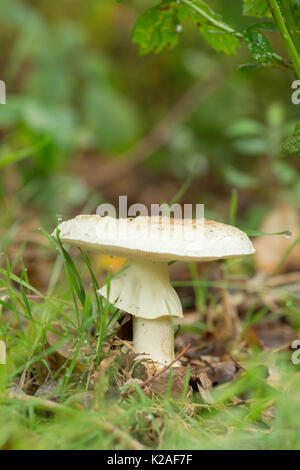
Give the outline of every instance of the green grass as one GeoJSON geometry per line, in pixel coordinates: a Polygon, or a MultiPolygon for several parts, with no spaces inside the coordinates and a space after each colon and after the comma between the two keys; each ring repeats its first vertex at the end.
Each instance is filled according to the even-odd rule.
{"type": "MultiPolygon", "coordinates": [[[[0,274],[0,336],[7,344],[8,356],[7,365],[0,365],[0,449],[137,449],[143,447],[157,449],[299,449],[300,423],[298,417],[300,402],[300,380],[299,367],[291,364],[291,351],[271,352],[253,347],[243,348],[240,343],[235,346],[235,356],[243,365],[244,371],[236,381],[211,389],[209,401],[195,391],[189,398],[171,396],[169,385],[165,396],[147,397],[138,385],[133,388],[125,387],[114,378],[117,370],[113,362],[95,382],[93,374],[109,353],[106,346],[115,331],[121,313],[100,299],[96,294],[98,284],[88,257],[83,251],[75,263],[59,241],[55,242],[44,232],[52,249],[57,251],[58,260],[54,263],[47,294],[43,294],[30,285],[25,266],[21,264],[21,275],[15,275],[8,259],[2,256],[0,274]],[[54,343],[48,342],[51,334],[56,334],[54,343]],[[61,353],[71,341],[74,346],[61,353]]],[[[289,300],[282,305],[282,314],[289,318],[295,328],[300,328],[297,296],[290,294],[289,300]]],[[[228,276],[231,267],[226,265],[226,280],[220,283],[195,280],[184,283],[209,288],[239,288],[228,276]]],[[[266,309],[255,308],[255,302],[245,316],[242,328],[257,324],[266,314],[266,309]]],[[[262,289],[245,284],[258,301],[262,289]]],[[[201,334],[202,329],[195,327],[196,334],[201,334]]],[[[204,296],[201,301],[205,303],[210,296],[204,296]]]]}

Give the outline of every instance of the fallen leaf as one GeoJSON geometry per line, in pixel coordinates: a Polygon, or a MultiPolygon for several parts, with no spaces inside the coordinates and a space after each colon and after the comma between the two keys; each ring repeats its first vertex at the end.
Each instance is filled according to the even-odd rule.
{"type": "Polygon", "coordinates": [[[58,382],[54,381],[48,381],[44,383],[36,390],[36,391],[34,395],[35,396],[39,398],[51,399],[54,400],[59,398],[58,382]]]}
{"type": "Polygon", "coordinates": [[[283,323],[279,322],[271,322],[256,327],[257,329],[258,337],[261,343],[265,349],[269,349],[274,350],[279,348],[288,347],[297,336],[296,331],[288,324],[283,323]]]}
{"type": "MultiPolygon", "coordinates": [[[[52,325],[52,329],[55,331],[48,330],[46,334],[47,341],[50,346],[55,346],[59,342],[61,342],[62,338],[71,334],[73,334],[72,339],[58,348],[56,350],[52,357],[54,356],[66,359],[73,357],[78,345],[77,343],[78,339],[77,335],[75,331],[64,331],[62,327],[58,325],[52,325]]],[[[80,368],[81,370],[85,367],[83,363],[84,358],[90,353],[90,349],[87,344],[83,343],[81,347],[78,355],[76,359],[76,366],[80,368]]]]}
{"type": "Polygon", "coordinates": [[[108,369],[114,361],[117,355],[120,354],[118,351],[113,351],[105,358],[101,360],[98,370],[92,375],[92,378],[95,384],[98,380],[99,380],[100,376],[104,374],[108,369]]]}
{"type": "MultiPolygon", "coordinates": [[[[287,250],[293,243],[300,234],[300,212],[288,205],[280,205],[268,214],[260,228],[260,231],[268,233],[274,233],[286,230],[290,231],[292,235],[289,239],[284,235],[262,236],[254,240],[254,245],[256,249],[255,260],[258,269],[268,274],[272,274],[281,261],[287,250]]],[[[278,269],[279,273],[288,270],[299,270],[300,264],[300,244],[298,244],[287,258],[278,269]]]]}

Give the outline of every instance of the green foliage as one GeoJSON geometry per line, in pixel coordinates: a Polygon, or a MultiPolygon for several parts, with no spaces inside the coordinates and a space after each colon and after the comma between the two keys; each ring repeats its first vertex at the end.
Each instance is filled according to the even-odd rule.
{"type": "MultiPolygon", "coordinates": [[[[189,375],[188,369],[182,394],[175,396],[168,394],[154,397],[145,395],[137,384],[130,394],[127,385],[121,386],[113,363],[98,370],[94,334],[104,323],[104,338],[106,342],[118,326],[119,315],[111,306],[105,321],[105,311],[96,293],[98,286],[89,258],[82,252],[81,261],[72,259],[61,244],[44,232],[50,244],[58,253],[63,263],[55,276],[56,296],[44,295],[29,284],[24,266],[20,277],[15,275],[7,259],[6,268],[0,268],[0,288],[5,295],[1,296],[0,334],[7,344],[9,353],[7,365],[0,367],[0,448],[10,450],[70,449],[75,450],[126,449],[131,450],[140,446],[156,450],[227,449],[299,449],[299,420],[295,410],[299,408],[299,367],[291,363],[292,351],[286,350],[262,349],[244,342],[243,349],[236,347],[234,356],[237,361],[243,360],[243,369],[236,380],[212,387],[206,394],[195,391],[186,401],[189,375]],[[34,388],[29,388],[33,380],[27,380],[25,391],[21,393],[12,387],[25,374],[34,380],[34,388]],[[51,347],[48,343],[47,338],[52,332],[59,338],[51,347]],[[93,372],[101,372],[99,381],[93,380],[93,372]],[[61,355],[61,349],[68,344],[73,345],[66,348],[68,355],[61,355]],[[60,273],[61,267],[65,268],[67,281],[60,273]],[[92,290],[84,290],[91,280],[92,290]]],[[[242,332],[255,331],[266,322],[266,308],[261,308],[261,286],[249,286],[251,303],[241,323],[242,332]]],[[[215,290],[233,287],[235,291],[241,289],[232,276],[223,281],[213,281],[205,283],[215,290]]],[[[286,309],[294,312],[295,318],[299,318],[296,293],[285,291],[290,300],[286,309]]],[[[231,219],[235,219],[238,197],[234,191],[231,206],[231,219]]],[[[208,298],[203,301],[205,309],[209,303],[208,298]]],[[[244,280],[243,289],[249,285],[244,280]]],[[[190,286],[197,284],[188,280],[190,286]]]]}
{"type": "MultiPolygon", "coordinates": [[[[158,5],[149,9],[143,14],[137,20],[133,30],[133,41],[139,45],[140,52],[142,55],[153,51],[157,53],[166,48],[173,49],[178,43],[181,30],[181,22],[185,19],[192,18],[197,25],[198,29],[210,46],[217,51],[230,55],[234,55],[239,45],[239,41],[232,33],[225,31],[213,25],[204,17],[200,18],[197,14],[189,9],[185,5],[175,1],[165,0],[158,5]]],[[[230,28],[222,21],[222,17],[213,11],[210,7],[200,0],[198,0],[192,4],[201,9],[205,15],[209,15],[216,21],[221,22],[224,27],[230,28]]]]}
{"type": "Polygon", "coordinates": [[[243,11],[244,15],[246,15],[258,17],[271,17],[271,14],[266,0],[243,0],[243,11]]]}
{"type": "Polygon", "coordinates": [[[83,147],[97,149],[102,148],[109,151],[121,151],[133,142],[140,132],[139,117],[136,109],[119,87],[116,68],[102,56],[97,57],[92,50],[88,50],[86,34],[81,27],[71,20],[60,22],[46,22],[39,10],[19,2],[12,3],[8,0],[2,0],[0,7],[0,23],[5,18],[5,28],[15,33],[15,43],[7,71],[9,84],[14,81],[22,69],[24,62],[30,65],[23,71],[19,95],[10,94],[7,104],[1,108],[0,125],[8,129],[13,126],[18,129],[22,138],[26,129],[26,146],[33,146],[36,140],[46,136],[53,145],[50,160],[54,162],[53,170],[57,163],[55,154],[59,154],[63,157],[70,152],[83,147]]]}
{"type": "MultiPolygon", "coordinates": [[[[278,103],[274,103],[268,107],[265,113],[265,122],[257,121],[249,118],[233,121],[228,127],[226,132],[227,136],[231,138],[234,149],[240,153],[240,154],[257,156],[264,155],[272,157],[276,159],[281,155],[281,142],[289,132],[289,126],[285,123],[284,108],[278,103]]],[[[288,172],[282,170],[279,174],[280,180],[283,175],[288,172]]],[[[275,163],[273,169],[275,171],[275,163]]],[[[289,167],[289,171],[293,168],[289,167]]]]}
{"type": "MultiPolygon", "coordinates": [[[[204,37],[208,44],[212,47],[218,52],[222,52],[228,55],[234,55],[239,47],[240,43],[237,37],[233,35],[233,33],[224,31],[220,28],[213,25],[209,20],[204,17],[200,19],[198,14],[194,13],[192,16],[197,25],[200,32],[204,37]]],[[[220,23],[223,27],[229,30],[232,28],[224,23],[222,16],[213,11],[210,7],[203,2],[198,0],[193,4],[200,8],[206,14],[215,21],[220,23]]]]}
{"type": "Polygon", "coordinates": [[[273,51],[271,46],[267,38],[257,29],[253,27],[249,27],[245,32],[245,37],[246,41],[254,59],[259,62],[264,63],[268,63],[272,58],[273,51]]]}
{"type": "MultiPolygon", "coordinates": [[[[7,250],[11,266],[2,255],[0,270],[0,338],[7,342],[8,364],[0,367],[0,449],[128,449],[131,435],[150,448],[175,449],[241,448],[264,449],[299,448],[299,420],[295,411],[299,406],[299,367],[291,367],[290,352],[248,351],[245,347],[235,358],[242,361],[245,370],[239,380],[211,389],[212,401],[208,402],[197,392],[187,401],[167,397],[151,398],[135,392],[128,394],[114,382],[108,382],[114,371],[113,365],[104,370],[97,388],[91,376],[106,352],[106,343],[118,326],[119,313],[96,295],[99,283],[105,280],[96,255],[90,260],[72,247],[69,255],[58,242],[57,260],[35,227],[41,225],[52,231],[58,213],[64,217],[91,212],[106,197],[111,203],[118,193],[143,201],[173,197],[184,202],[205,202],[208,216],[216,220],[226,218],[232,186],[238,189],[240,203],[233,191],[230,222],[246,228],[257,227],[276,200],[298,202],[300,193],[299,174],[300,159],[280,158],[281,140],[292,131],[298,108],[290,103],[290,74],[257,69],[276,62],[273,55],[267,64],[268,51],[260,37],[251,37],[247,43],[257,55],[250,67],[255,73],[231,73],[234,68],[251,57],[247,47],[240,48],[238,56],[228,59],[214,50],[232,55],[246,40],[247,28],[252,21],[240,16],[241,2],[214,1],[192,2],[203,12],[202,16],[182,3],[168,1],[173,10],[158,11],[177,39],[185,41],[184,46],[158,57],[150,55],[141,61],[131,43],[129,31],[134,16],[148,7],[157,7],[158,0],[116,2],[109,0],[78,2],[0,0],[1,76],[8,84],[8,103],[1,107],[0,194],[3,201],[0,213],[0,250],[7,250]],[[114,184],[101,184],[115,170],[109,156],[124,151],[133,160],[117,162],[125,172],[113,174],[114,184]],[[280,382],[272,387],[263,372],[274,367],[280,382]],[[13,398],[11,390],[22,376],[26,376],[24,391],[13,398]],[[61,326],[58,342],[50,346],[46,337],[61,326]],[[60,356],[59,349],[70,342],[74,345],[67,358],[60,356]],[[146,135],[132,150],[128,147],[138,139],[141,128],[146,135]],[[101,174],[104,157],[110,172],[101,174]],[[77,364],[80,346],[87,352],[77,364]],[[55,388],[54,395],[47,395],[48,383],[55,388]],[[207,5],[217,5],[221,16],[207,5]],[[43,394],[52,404],[38,399],[43,394]],[[280,92],[283,104],[276,104],[280,92]],[[19,262],[21,255],[28,270],[19,262]],[[264,113],[265,102],[272,103],[264,113]]],[[[280,306],[269,315],[260,286],[247,281],[253,273],[251,257],[243,263],[233,262],[224,279],[211,280],[212,272],[204,270],[201,280],[186,280],[182,287],[184,307],[194,310],[193,287],[202,312],[217,312],[216,323],[222,322],[222,303],[219,288],[238,293],[243,288],[243,304],[239,309],[242,331],[251,324],[259,327],[270,319],[296,322],[299,336],[299,299],[294,291],[281,286],[270,291],[280,306]]],[[[260,32],[277,30],[274,22],[253,20],[252,29],[260,32]]],[[[208,326],[201,321],[183,328],[201,336],[208,326]]],[[[149,36],[155,47],[166,33],[157,16],[158,33],[149,36]]],[[[148,48],[148,36],[141,31],[142,40],[148,48]]],[[[248,231],[249,236],[260,236],[261,231],[248,231]]]]}
{"type": "Polygon", "coordinates": [[[240,45],[239,40],[231,34],[219,31],[217,28],[214,28],[207,24],[202,24],[199,28],[199,30],[202,34],[209,45],[218,52],[222,52],[228,55],[233,55],[236,53],[237,49],[240,45]]]}
{"type": "Polygon", "coordinates": [[[181,6],[174,1],[164,1],[158,5],[149,9],[143,14],[137,20],[133,30],[133,41],[139,45],[140,54],[146,54],[152,51],[159,53],[162,49],[167,48],[172,49],[178,42],[180,33],[177,28],[180,23],[181,15],[184,10],[181,6]]]}
{"type": "Polygon", "coordinates": [[[295,155],[300,156],[300,123],[297,123],[295,131],[283,142],[282,147],[282,154],[285,155],[295,155]]]}
{"type": "MultiPolygon", "coordinates": [[[[242,32],[228,25],[220,14],[216,12],[202,0],[181,0],[175,1],[165,0],[158,5],[147,10],[137,21],[133,31],[133,39],[135,43],[139,44],[141,55],[152,51],[159,52],[166,47],[171,48],[178,44],[179,36],[177,27],[184,18],[191,18],[196,22],[199,31],[203,36],[208,44],[218,52],[222,52],[228,55],[234,55],[241,42],[246,42],[252,55],[256,62],[253,64],[244,66],[242,70],[248,70],[259,64],[271,63],[278,67],[286,66],[287,62],[274,52],[268,39],[260,31],[265,29],[274,31],[279,30],[290,57],[296,73],[300,75],[300,60],[296,48],[299,41],[299,34],[297,29],[299,6],[298,2],[293,4],[293,8],[286,4],[282,5],[282,9],[276,4],[276,10],[274,14],[274,20],[252,25],[242,32]]],[[[272,18],[270,7],[274,10],[275,6],[263,0],[244,0],[243,14],[260,18],[267,17],[272,18]]]]}
{"type": "MultiPolygon", "coordinates": [[[[183,19],[190,18],[196,23],[198,30],[210,46],[218,52],[222,52],[228,55],[234,55],[242,41],[246,43],[254,61],[240,66],[240,70],[250,71],[267,64],[283,68],[291,67],[289,63],[274,51],[268,39],[261,31],[278,31],[286,48],[296,75],[300,78],[299,33],[300,13],[300,2],[296,0],[291,2],[279,3],[272,1],[268,2],[264,0],[243,0],[243,14],[260,18],[273,18],[273,20],[253,24],[242,30],[235,29],[225,23],[222,16],[216,12],[202,0],[181,0],[175,1],[165,0],[158,5],[149,9],[138,19],[133,31],[133,38],[135,43],[139,44],[141,53],[145,54],[151,51],[159,52],[166,47],[172,48],[178,43],[179,35],[176,27],[183,19]]],[[[282,152],[287,155],[299,154],[299,128],[282,144],[282,152]]],[[[227,171],[231,180],[240,180],[243,173],[228,166],[227,171]]],[[[263,151],[261,146],[262,140],[258,139],[254,152],[263,151]]],[[[245,185],[253,183],[248,178],[242,178],[245,185]]]]}
{"type": "Polygon", "coordinates": [[[131,144],[139,133],[140,127],[135,107],[128,99],[116,90],[115,90],[107,84],[102,87],[90,87],[83,91],[82,96],[82,109],[84,114],[86,127],[89,129],[90,136],[95,146],[108,150],[112,150],[117,151],[131,144]]]}
{"type": "Polygon", "coordinates": [[[35,153],[43,149],[48,142],[49,139],[45,138],[44,138],[33,147],[28,149],[23,149],[6,155],[0,156],[0,168],[10,164],[15,163],[31,156],[35,153]]]}

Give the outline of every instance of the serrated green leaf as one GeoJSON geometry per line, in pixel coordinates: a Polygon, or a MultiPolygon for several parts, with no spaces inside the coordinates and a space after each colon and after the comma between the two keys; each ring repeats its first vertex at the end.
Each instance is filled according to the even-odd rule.
{"type": "Polygon", "coordinates": [[[273,51],[271,46],[267,38],[259,31],[255,28],[251,27],[245,31],[245,39],[248,45],[249,50],[250,50],[252,55],[255,60],[261,63],[269,63],[272,58],[273,51]]]}
{"type": "MultiPolygon", "coordinates": [[[[205,19],[194,13],[192,16],[197,25],[200,32],[204,37],[208,44],[212,47],[218,52],[222,52],[228,55],[234,55],[236,51],[240,44],[239,40],[231,33],[222,31],[221,29],[212,25],[205,19]]],[[[193,2],[193,3],[200,8],[212,18],[231,30],[231,27],[224,22],[221,15],[212,10],[207,4],[200,0],[193,2]]]]}
{"type": "Polygon", "coordinates": [[[199,28],[200,33],[203,35],[207,43],[218,52],[222,52],[228,55],[233,55],[236,53],[237,49],[240,45],[239,41],[236,37],[229,33],[221,32],[221,31],[206,24],[202,24],[199,28]]]}
{"type": "Polygon", "coordinates": [[[191,17],[197,25],[200,32],[211,47],[217,51],[222,52],[228,55],[234,55],[240,44],[239,40],[230,31],[232,28],[224,23],[221,16],[215,12],[205,3],[201,0],[198,0],[192,3],[199,8],[206,14],[221,24],[224,28],[228,28],[229,32],[223,31],[223,27],[219,28],[218,25],[213,25],[205,18],[190,9],[185,5],[172,0],[165,0],[158,5],[149,9],[142,15],[138,19],[133,29],[133,41],[139,45],[140,53],[143,55],[153,51],[157,53],[166,48],[172,49],[178,42],[180,34],[180,29],[178,27],[184,19],[191,17]]]}
{"type": "Polygon", "coordinates": [[[248,16],[263,17],[269,17],[273,16],[271,14],[267,3],[266,0],[243,0],[243,14],[248,16]]]}
{"type": "Polygon", "coordinates": [[[286,156],[289,155],[293,155],[300,156],[300,121],[296,126],[294,133],[292,134],[283,142],[282,147],[282,155],[286,156]]]}
{"type": "Polygon", "coordinates": [[[180,33],[177,28],[177,27],[181,19],[180,14],[184,14],[182,6],[173,2],[164,2],[145,11],[146,12],[139,17],[134,26],[132,34],[134,42],[139,45],[139,52],[143,55],[153,51],[157,53],[166,48],[172,49],[178,42],[180,33]]]}

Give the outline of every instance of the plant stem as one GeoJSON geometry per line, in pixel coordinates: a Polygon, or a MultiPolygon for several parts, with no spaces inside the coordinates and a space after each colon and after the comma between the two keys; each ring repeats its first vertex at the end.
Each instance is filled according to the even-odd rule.
{"type": "Polygon", "coordinates": [[[282,2],[282,6],[284,13],[286,21],[287,26],[292,37],[295,45],[298,51],[299,45],[299,36],[297,30],[296,24],[294,19],[293,14],[289,0],[285,0],[285,2],[282,2]]]}
{"type": "MultiPolygon", "coordinates": [[[[200,7],[189,0],[178,0],[184,5],[192,10],[200,16],[208,21],[208,22],[222,31],[226,33],[232,34],[234,36],[243,41],[245,41],[244,35],[233,28],[222,22],[217,20],[210,15],[200,7]]],[[[286,68],[290,66],[282,57],[275,53],[273,53],[272,56],[274,61],[279,68],[286,68]]]]}
{"type": "Polygon", "coordinates": [[[267,0],[268,5],[271,12],[274,20],[278,28],[283,41],[286,47],[294,68],[295,72],[300,80],[300,58],[290,33],[287,27],[283,18],[281,10],[276,0],[267,0]]]}

